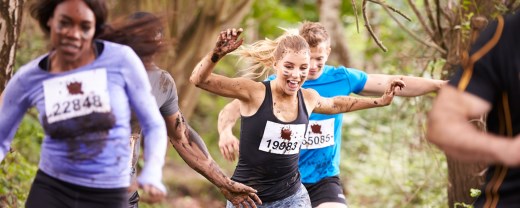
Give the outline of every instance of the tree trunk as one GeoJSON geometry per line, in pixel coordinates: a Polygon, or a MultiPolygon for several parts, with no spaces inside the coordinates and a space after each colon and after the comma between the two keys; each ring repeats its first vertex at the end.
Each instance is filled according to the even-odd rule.
{"type": "Polygon", "coordinates": [[[318,0],[319,12],[319,21],[323,24],[325,28],[328,32],[331,39],[331,49],[330,61],[335,62],[348,67],[351,67],[350,54],[346,42],[346,38],[344,34],[344,30],[343,23],[341,20],[341,12],[340,10],[342,2],[341,0],[318,0]]]}
{"type": "MultiPolygon", "coordinates": [[[[456,10],[454,10],[444,7],[436,0],[433,8],[430,9],[435,11],[437,19],[431,24],[437,27],[432,29],[435,33],[435,38],[433,38],[437,45],[443,46],[448,52],[445,56],[446,62],[442,70],[442,79],[448,79],[460,67],[462,54],[466,51],[468,51],[470,46],[484,26],[487,19],[484,17],[490,17],[492,13],[496,12],[494,2],[485,0],[477,0],[471,4],[468,8],[464,8],[460,4],[456,10]],[[464,21],[471,21],[470,31],[465,31],[461,26],[464,21]],[[470,13],[475,14],[471,20],[460,18],[467,18],[470,13]],[[481,8],[480,11],[475,11],[476,7],[481,8]],[[438,17],[444,17],[444,21],[438,17]]],[[[472,204],[477,199],[470,196],[470,188],[480,189],[485,181],[484,175],[487,165],[483,163],[463,163],[455,160],[447,156],[449,182],[448,191],[448,207],[454,207],[458,203],[472,204]]],[[[481,119],[475,123],[476,127],[485,132],[485,119],[481,119]]]]}
{"type": "MultiPolygon", "coordinates": [[[[203,0],[157,0],[155,1],[147,1],[137,4],[131,7],[124,5],[132,4],[127,1],[112,1],[115,6],[114,11],[116,15],[128,14],[134,11],[125,11],[127,10],[141,10],[153,12],[166,17],[167,25],[167,31],[166,36],[171,41],[171,46],[164,59],[158,61],[159,65],[171,73],[176,83],[180,101],[179,105],[185,117],[190,118],[197,104],[200,90],[189,82],[189,77],[196,64],[211,50],[215,43],[217,37],[221,30],[227,27],[237,27],[240,22],[251,9],[253,0],[213,0],[209,1],[203,0]]],[[[138,2],[138,0],[132,0],[132,2],[138,2]]]]}
{"type": "Polygon", "coordinates": [[[4,90],[8,80],[12,77],[15,60],[16,48],[20,30],[24,0],[0,0],[0,67],[0,94],[4,90]]]}

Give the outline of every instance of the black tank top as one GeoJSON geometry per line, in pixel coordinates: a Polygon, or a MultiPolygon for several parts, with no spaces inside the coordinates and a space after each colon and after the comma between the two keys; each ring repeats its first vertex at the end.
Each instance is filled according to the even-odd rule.
{"type": "Polygon", "coordinates": [[[270,82],[262,82],[266,86],[265,97],[263,102],[256,113],[251,116],[242,116],[241,123],[240,153],[238,163],[232,179],[252,187],[258,191],[257,194],[263,202],[270,202],[282,199],[292,195],[297,191],[300,186],[300,175],[298,169],[299,152],[301,143],[304,139],[309,117],[306,109],[301,90],[297,91],[298,105],[298,116],[293,122],[283,122],[276,118],[273,111],[273,103],[270,82]]]}

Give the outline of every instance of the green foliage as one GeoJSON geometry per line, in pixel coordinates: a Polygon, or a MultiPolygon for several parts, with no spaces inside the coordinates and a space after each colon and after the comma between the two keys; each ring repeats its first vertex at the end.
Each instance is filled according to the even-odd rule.
{"type": "Polygon", "coordinates": [[[37,119],[27,114],[23,120],[11,145],[11,151],[0,165],[0,207],[22,207],[28,194],[31,185],[37,169],[37,163],[39,159],[40,145],[44,135],[43,135],[41,127],[37,119]]]}
{"type": "Polygon", "coordinates": [[[387,107],[344,114],[344,131],[342,148],[341,176],[347,183],[347,194],[350,204],[354,207],[444,207],[447,196],[444,188],[447,184],[447,169],[444,155],[425,140],[425,114],[430,105],[432,98],[429,96],[421,98],[395,98],[393,104],[387,107]]]}
{"type": "Polygon", "coordinates": [[[246,17],[243,22],[243,25],[253,24],[258,33],[262,37],[275,37],[283,33],[283,30],[280,30],[279,27],[288,28],[294,28],[297,24],[303,20],[318,21],[318,15],[315,6],[315,2],[311,0],[300,1],[276,0],[255,0],[252,11],[246,17]]]}
{"type": "MultiPolygon", "coordinates": [[[[471,188],[470,191],[470,196],[473,198],[479,197],[481,195],[481,191],[482,190],[478,189],[471,188]]],[[[454,202],[454,207],[456,208],[460,207],[465,208],[474,208],[474,206],[470,204],[467,204],[463,202],[456,202],[455,204],[454,202]]]]}
{"type": "Polygon", "coordinates": [[[480,189],[476,189],[472,188],[471,190],[470,188],[470,196],[474,198],[479,197],[481,195],[481,191],[480,189]]]}

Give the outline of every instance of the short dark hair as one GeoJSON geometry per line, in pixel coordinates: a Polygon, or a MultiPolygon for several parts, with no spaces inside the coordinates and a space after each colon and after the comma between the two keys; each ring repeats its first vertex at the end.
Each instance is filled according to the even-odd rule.
{"type": "MultiPolygon", "coordinates": [[[[59,4],[64,2],[66,0],[36,0],[34,4],[31,6],[30,10],[31,16],[37,20],[40,26],[44,33],[48,35],[50,33],[50,29],[47,24],[48,20],[52,17],[56,8],[59,4]]],[[[96,20],[95,31],[94,37],[96,37],[103,32],[104,26],[106,22],[107,18],[108,12],[105,0],[83,0],[86,4],[93,12],[96,20]]]]}

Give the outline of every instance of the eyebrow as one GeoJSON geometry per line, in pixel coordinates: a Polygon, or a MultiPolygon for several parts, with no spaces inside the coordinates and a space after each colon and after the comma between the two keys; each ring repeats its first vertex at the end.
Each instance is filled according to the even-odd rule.
{"type": "MultiPolygon", "coordinates": [[[[61,14],[61,17],[69,21],[73,21],[73,18],[70,17],[64,14],[61,14]]],[[[93,24],[92,21],[84,20],[83,20],[79,23],[82,24],[91,24],[89,25],[93,24]]]]}

